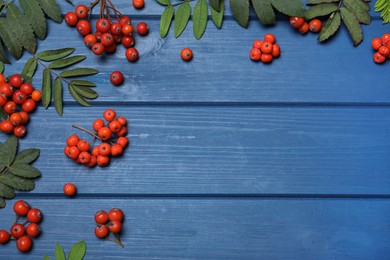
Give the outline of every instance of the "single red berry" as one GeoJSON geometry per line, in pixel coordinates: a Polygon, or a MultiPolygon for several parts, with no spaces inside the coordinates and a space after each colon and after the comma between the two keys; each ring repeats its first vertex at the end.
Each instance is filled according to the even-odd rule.
{"type": "Polygon", "coordinates": [[[116,114],[115,110],[111,109],[108,109],[104,111],[103,115],[104,119],[105,119],[110,122],[114,120],[116,118],[116,114]]]}
{"type": "Polygon", "coordinates": [[[8,82],[7,81],[5,77],[3,73],[2,75],[0,72],[0,84],[8,82]]]}
{"type": "Polygon", "coordinates": [[[79,5],[75,8],[75,12],[78,18],[82,19],[87,17],[88,15],[88,7],[82,4],[80,5],[79,5]]]}
{"type": "Polygon", "coordinates": [[[6,96],[2,93],[0,91],[0,107],[2,107],[6,104],[8,100],[6,96]]]}
{"type": "Polygon", "coordinates": [[[127,127],[123,126],[120,131],[119,131],[115,134],[119,137],[123,137],[127,135],[128,131],[127,132],[127,127]]]}
{"type": "Polygon", "coordinates": [[[264,54],[271,54],[273,49],[273,44],[269,42],[265,41],[262,45],[261,48],[261,52],[264,54]]]}
{"type": "Polygon", "coordinates": [[[120,233],[122,229],[122,224],[121,222],[117,220],[113,220],[113,221],[108,222],[107,226],[108,226],[109,231],[113,233],[120,233]]]}
{"type": "Polygon", "coordinates": [[[84,42],[87,47],[91,49],[93,45],[97,42],[96,36],[93,34],[89,34],[84,37],[84,42]]]}
{"type": "Polygon", "coordinates": [[[105,141],[111,138],[112,133],[110,129],[108,128],[110,127],[101,127],[103,128],[99,129],[98,134],[99,138],[100,138],[104,141],[105,141]]]}
{"type": "Polygon", "coordinates": [[[72,26],[72,27],[76,25],[78,21],[78,19],[77,15],[73,12],[68,12],[64,17],[65,21],[68,26],[72,26]]]}
{"type": "Polygon", "coordinates": [[[108,214],[108,219],[111,221],[117,221],[122,222],[124,218],[124,214],[122,210],[118,208],[114,208],[110,210],[108,214]]]}
{"type": "Polygon", "coordinates": [[[96,156],[94,156],[92,155],[89,162],[86,164],[86,166],[91,168],[95,166],[97,162],[97,160],[96,156]]]}
{"type": "Polygon", "coordinates": [[[36,102],[32,99],[27,99],[22,105],[22,110],[28,113],[29,113],[36,109],[36,102]]]}
{"type": "Polygon", "coordinates": [[[263,53],[261,56],[261,61],[264,63],[268,63],[272,62],[273,58],[272,54],[263,53]]]}
{"type": "Polygon", "coordinates": [[[9,84],[13,87],[18,88],[23,84],[23,79],[19,74],[15,74],[11,76],[10,76],[9,80],[9,84]]]}
{"type": "Polygon", "coordinates": [[[80,153],[80,152],[76,146],[71,146],[73,147],[69,147],[68,156],[70,158],[74,160],[78,159],[78,157],[80,153]]]}
{"type": "Polygon", "coordinates": [[[280,55],[280,48],[278,44],[273,44],[273,46],[272,53],[271,53],[273,57],[279,57],[280,55]]]}
{"type": "Polygon", "coordinates": [[[189,48],[184,48],[182,49],[180,54],[182,59],[185,61],[190,61],[192,59],[193,55],[193,53],[191,49],[189,48]]]}
{"type": "Polygon", "coordinates": [[[120,131],[122,127],[122,126],[121,122],[120,124],[118,120],[114,120],[110,122],[109,125],[110,130],[114,133],[116,133],[120,131]]]}
{"type": "Polygon", "coordinates": [[[110,80],[113,85],[118,86],[122,84],[124,79],[123,74],[119,71],[116,71],[112,72],[110,76],[110,80]]]}
{"type": "Polygon", "coordinates": [[[390,48],[386,46],[381,46],[378,51],[378,52],[386,57],[389,56],[390,52],[390,48]]]}
{"type": "Polygon", "coordinates": [[[23,123],[23,119],[21,115],[19,114],[21,113],[16,112],[12,114],[11,114],[9,118],[9,120],[12,124],[16,126],[17,125],[19,125],[23,123]]]}
{"type": "Polygon", "coordinates": [[[114,23],[112,23],[110,27],[110,30],[113,35],[120,35],[122,32],[122,25],[120,23],[116,22],[114,23]]]}
{"type": "Polygon", "coordinates": [[[41,232],[39,225],[35,223],[30,223],[26,228],[26,233],[31,237],[35,238],[39,236],[41,232]]]}
{"type": "Polygon", "coordinates": [[[32,245],[32,240],[27,236],[23,236],[19,238],[16,243],[17,249],[22,252],[27,252],[31,249],[32,245]]]}
{"type": "Polygon", "coordinates": [[[64,192],[65,195],[69,197],[73,197],[76,194],[77,190],[76,186],[75,185],[71,183],[66,183],[68,184],[65,184],[63,188],[64,192]]]}
{"type": "Polygon", "coordinates": [[[17,106],[17,104],[13,101],[8,101],[3,107],[4,112],[10,115],[11,114],[15,112],[16,112],[17,106]]]}
{"type": "Polygon", "coordinates": [[[31,99],[35,101],[36,102],[42,101],[41,100],[42,94],[40,90],[34,90],[31,95],[31,99]]]}
{"type": "Polygon", "coordinates": [[[274,35],[270,33],[267,33],[264,37],[264,41],[267,42],[271,43],[271,44],[275,43],[276,39],[274,35]]]}
{"type": "Polygon", "coordinates": [[[123,116],[119,116],[117,119],[119,123],[123,126],[125,126],[127,123],[127,119],[123,116]]]}
{"type": "Polygon", "coordinates": [[[389,44],[390,40],[390,34],[386,33],[382,35],[381,40],[382,44],[387,46],[389,44]]]}
{"type": "Polygon", "coordinates": [[[107,156],[102,155],[98,155],[97,158],[97,165],[101,167],[105,167],[109,165],[110,161],[110,158],[107,156]]]}
{"type": "Polygon", "coordinates": [[[79,141],[80,140],[78,135],[74,134],[70,136],[69,136],[66,141],[66,144],[69,146],[77,146],[77,144],[79,141]]]}
{"type": "Polygon", "coordinates": [[[374,62],[380,64],[384,63],[386,59],[386,57],[378,52],[375,52],[374,56],[373,57],[374,62]]]}
{"type": "Polygon", "coordinates": [[[122,27],[127,24],[131,25],[129,24],[131,24],[131,19],[127,16],[122,16],[119,21],[119,23],[120,23],[122,27]]]}
{"type": "Polygon", "coordinates": [[[116,44],[111,44],[113,45],[107,46],[105,47],[105,51],[107,54],[111,54],[116,52],[117,46],[116,48],[116,44]]]}
{"type": "Polygon", "coordinates": [[[381,38],[374,38],[372,41],[372,48],[377,51],[382,45],[382,41],[381,38]]]}
{"type": "Polygon", "coordinates": [[[31,95],[34,90],[34,88],[30,83],[26,82],[24,83],[20,86],[20,90],[26,94],[29,95],[31,95]]]}
{"type": "Polygon", "coordinates": [[[69,146],[65,146],[64,150],[64,154],[68,157],[69,155],[69,151],[70,147],[69,146]]]}
{"type": "Polygon", "coordinates": [[[100,224],[95,227],[95,233],[96,237],[100,238],[104,238],[108,236],[109,232],[109,228],[105,225],[100,225],[100,224]]]}
{"type": "Polygon", "coordinates": [[[290,23],[291,27],[295,28],[296,29],[300,28],[305,22],[304,18],[302,17],[290,17],[290,23]]]}
{"type": "Polygon", "coordinates": [[[90,143],[88,141],[84,140],[79,140],[77,143],[77,147],[80,152],[84,152],[88,151],[90,147],[90,143]]]}
{"type": "Polygon", "coordinates": [[[92,52],[96,55],[102,55],[104,53],[105,49],[103,44],[99,42],[98,42],[94,44],[93,43],[91,50],[92,48],[92,52]]]}
{"type": "Polygon", "coordinates": [[[16,90],[13,94],[13,99],[12,97],[13,101],[17,104],[23,104],[27,99],[27,94],[23,92],[20,90],[16,90]]]}
{"type": "Polygon", "coordinates": [[[298,31],[302,34],[306,34],[309,30],[309,24],[307,22],[303,22],[305,23],[300,27],[299,26],[298,31]]]}
{"type": "Polygon", "coordinates": [[[16,201],[13,207],[14,212],[18,215],[21,216],[26,216],[31,208],[30,207],[26,202],[22,200],[17,200],[19,201],[16,201]]]}
{"type": "Polygon", "coordinates": [[[149,29],[148,25],[144,22],[139,22],[141,23],[138,23],[137,27],[137,31],[139,35],[144,36],[148,34],[149,33],[149,29]]]}
{"type": "Polygon", "coordinates": [[[124,137],[119,137],[117,140],[117,144],[121,145],[123,149],[124,148],[128,145],[128,138],[124,137]]]}
{"type": "Polygon", "coordinates": [[[122,29],[122,34],[125,36],[131,35],[134,31],[134,29],[132,25],[130,24],[125,24],[124,26],[123,24],[121,31],[122,29]]]}
{"type": "Polygon", "coordinates": [[[134,46],[135,44],[135,40],[133,36],[131,35],[127,36],[123,36],[122,39],[122,44],[125,48],[129,48],[134,46]]]}
{"type": "Polygon", "coordinates": [[[93,128],[97,133],[101,127],[102,128],[105,124],[103,120],[101,119],[96,119],[93,123],[93,128]]]}
{"type": "Polygon", "coordinates": [[[111,155],[115,157],[121,155],[123,152],[123,147],[119,144],[114,144],[111,148],[111,155]]]}
{"type": "Polygon", "coordinates": [[[99,147],[100,149],[100,145],[95,146],[92,150],[92,155],[96,157],[100,154],[99,147]]]}
{"type": "Polygon", "coordinates": [[[114,41],[116,44],[120,44],[122,41],[123,35],[121,34],[117,35],[113,35],[114,37],[114,41]]]}
{"type": "Polygon", "coordinates": [[[1,83],[0,86],[0,92],[6,96],[7,97],[8,97],[12,96],[14,91],[13,90],[10,84],[6,83],[1,83]]]}
{"type": "Polygon", "coordinates": [[[76,27],[77,31],[82,35],[84,36],[88,35],[91,31],[91,27],[89,21],[84,20],[80,20],[77,24],[76,27]]]}
{"type": "Polygon", "coordinates": [[[251,60],[256,61],[260,61],[262,52],[261,51],[260,49],[256,48],[252,48],[250,52],[250,56],[251,60]]]}
{"type": "Polygon", "coordinates": [[[129,48],[128,48],[126,52],[126,57],[130,62],[134,62],[138,60],[139,54],[137,49],[133,47],[129,48]]]}
{"type": "Polygon", "coordinates": [[[11,232],[10,230],[11,235],[15,238],[18,238],[24,235],[25,235],[25,229],[23,225],[19,223],[14,224],[11,228],[11,232]]]}
{"type": "Polygon", "coordinates": [[[27,132],[27,129],[25,125],[17,125],[19,126],[15,126],[15,129],[14,127],[13,132],[16,137],[20,138],[25,136],[27,132]]]}
{"type": "Polygon", "coordinates": [[[108,213],[106,211],[102,210],[97,212],[96,213],[94,217],[96,223],[101,224],[105,224],[107,223],[109,219],[108,218],[108,213]]]}
{"type": "Polygon", "coordinates": [[[5,133],[9,133],[8,134],[13,132],[14,128],[14,125],[10,122],[12,121],[6,120],[4,120],[0,122],[0,131],[5,133]]]}
{"type": "Polygon", "coordinates": [[[132,5],[137,9],[141,9],[143,8],[145,3],[144,4],[144,0],[132,0],[132,5]]]}
{"type": "Polygon", "coordinates": [[[27,216],[28,221],[32,223],[37,223],[41,222],[42,218],[42,214],[40,210],[36,208],[32,208],[34,209],[29,210],[27,216]]]}
{"type": "Polygon", "coordinates": [[[101,143],[99,147],[99,154],[102,155],[107,156],[111,154],[111,148],[110,144],[106,143],[101,143]]]}
{"type": "Polygon", "coordinates": [[[109,20],[105,18],[99,18],[101,19],[97,20],[96,24],[96,28],[99,32],[103,33],[107,33],[110,29],[110,27],[111,25],[109,20]]]}
{"type": "Polygon", "coordinates": [[[114,38],[112,34],[110,33],[104,33],[101,37],[101,43],[106,47],[110,46],[114,44],[114,38]]]}
{"type": "Polygon", "coordinates": [[[89,163],[91,156],[91,154],[85,151],[84,151],[80,153],[78,157],[78,160],[81,162],[79,163],[85,164],[89,163]]]}
{"type": "Polygon", "coordinates": [[[27,124],[29,121],[29,116],[27,112],[23,111],[19,112],[19,113],[22,118],[22,124],[27,124]]]}
{"type": "Polygon", "coordinates": [[[261,49],[261,47],[263,43],[263,41],[261,40],[255,40],[253,43],[253,48],[261,49]]]}
{"type": "Polygon", "coordinates": [[[316,33],[320,31],[322,27],[322,22],[318,19],[314,19],[309,22],[309,30],[314,33],[316,33]]]}
{"type": "Polygon", "coordinates": [[[5,244],[9,242],[10,238],[10,234],[5,230],[0,230],[0,244],[5,244]]]}
{"type": "Polygon", "coordinates": [[[97,42],[101,42],[101,36],[104,34],[99,31],[97,29],[95,32],[95,35],[97,42]]]}

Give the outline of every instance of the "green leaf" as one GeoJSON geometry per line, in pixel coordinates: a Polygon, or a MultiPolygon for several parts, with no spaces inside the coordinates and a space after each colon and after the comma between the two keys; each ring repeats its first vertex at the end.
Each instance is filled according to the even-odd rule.
{"type": "Polygon", "coordinates": [[[36,57],[41,60],[47,62],[52,61],[66,57],[73,53],[76,50],[73,48],[61,48],[63,49],[49,50],[48,50],[38,53],[36,57]]]}
{"type": "Polygon", "coordinates": [[[0,109],[0,119],[7,119],[8,117],[8,113],[7,115],[1,106],[0,109]]]}
{"type": "Polygon", "coordinates": [[[169,30],[172,20],[174,12],[174,10],[173,6],[168,6],[164,11],[161,16],[160,23],[160,35],[162,38],[166,36],[169,30]]]}
{"type": "Polygon", "coordinates": [[[5,143],[0,146],[0,163],[6,166],[10,166],[13,163],[15,158],[18,145],[18,140],[15,136],[11,136],[6,139],[5,143]]]}
{"type": "Polygon", "coordinates": [[[9,171],[13,174],[17,176],[30,179],[40,177],[41,175],[41,173],[34,167],[24,163],[14,163],[9,167],[9,171]]]}
{"type": "Polygon", "coordinates": [[[275,8],[280,12],[286,15],[290,16],[294,16],[303,17],[305,13],[305,10],[302,3],[302,0],[287,0],[289,1],[283,0],[271,0],[271,2],[274,8],[275,8]]]}
{"type": "Polygon", "coordinates": [[[72,246],[68,255],[68,260],[82,260],[84,257],[86,253],[86,245],[85,241],[79,241],[79,242],[72,246]]]}
{"type": "Polygon", "coordinates": [[[312,5],[324,3],[333,3],[337,2],[337,3],[341,1],[339,0],[308,0],[306,4],[308,5],[312,5]]]}
{"type": "Polygon", "coordinates": [[[31,78],[34,75],[38,65],[37,61],[33,58],[30,58],[26,63],[24,66],[21,74],[31,78]]]}
{"type": "Polygon", "coordinates": [[[194,9],[193,18],[192,16],[193,24],[193,30],[195,38],[198,40],[201,38],[205,31],[207,26],[208,16],[208,5],[206,0],[199,0],[195,6],[194,9]]]}
{"type": "Polygon", "coordinates": [[[157,2],[161,4],[162,5],[163,5],[167,6],[171,4],[171,1],[169,0],[157,0],[157,2]]]}
{"type": "Polygon", "coordinates": [[[78,63],[86,59],[86,56],[82,55],[76,55],[78,56],[74,56],[54,61],[48,66],[51,69],[58,69],[67,67],[78,63]]]}
{"type": "Polygon", "coordinates": [[[0,36],[2,39],[5,45],[12,55],[17,59],[21,58],[22,52],[22,45],[19,41],[15,40],[16,37],[12,29],[12,24],[9,19],[5,18],[0,18],[0,36]]]}
{"type": "Polygon", "coordinates": [[[42,89],[42,105],[47,109],[50,103],[51,99],[51,74],[50,70],[46,68],[43,72],[42,89]]]}
{"type": "Polygon", "coordinates": [[[63,112],[63,103],[62,99],[63,89],[62,82],[61,78],[57,77],[54,82],[54,102],[55,108],[58,114],[58,115],[62,116],[63,112]]]}
{"type": "Polygon", "coordinates": [[[19,0],[19,2],[23,9],[26,16],[27,22],[31,25],[34,32],[37,37],[42,40],[46,38],[47,33],[47,29],[45,15],[42,10],[41,8],[36,0],[19,0]]]}
{"type": "Polygon", "coordinates": [[[271,4],[271,1],[269,0],[252,0],[252,4],[257,15],[261,23],[265,25],[272,25],[276,23],[275,13],[271,4]]]}
{"type": "Polygon", "coordinates": [[[45,13],[53,20],[58,23],[61,23],[62,21],[61,11],[60,10],[55,0],[36,0],[39,4],[45,13]]]}
{"type": "Polygon", "coordinates": [[[44,256],[44,260],[51,260],[49,256],[44,256]]]}
{"type": "Polygon", "coordinates": [[[0,183],[2,183],[10,187],[20,191],[30,191],[34,189],[35,187],[35,182],[29,179],[19,177],[12,174],[7,171],[4,174],[0,175],[0,183]]]}
{"type": "Polygon", "coordinates": [[[4,208],[6,205],[6,203],[4,199],[0,197],[0,208],[4,208]]]}
{"type": "Polygon", "coordinates": [[[3,64],[4,63],[8,64],[9,62],[7,58],[6,54],[3,48],[3,45],[1,39],[1,33],[0,35],[0,60],[3,64]]]}
{"type": "Polygon", "coordinates": [[[224,1],[222,0],[209,0],[210,5],[215,11],[219,13],[221,10],[221,4],[224,4],[224,1]]]}
{"type": "Polygon", "coordinates": [[[96,84],[90,81],[86,80],[71,80],[70,82],[71,84],[83,86],[96,87],[96,84]]]}
{"type": "Polygon", "coordinates": [[[221,3],[219,7],[219,11],[217,11],[213,8],[211,8],[211,16],[213,21],[217,28],[221,28],[222,26],[223,19],[224,15],[224,3],[222,0],[221,3]]]}
{"type": "Polygon", "coordinates": [[[348,10],[352,12],[360,23],[368,24],[371,22],[371,18],[369,13],[368,10],[360,3],[364,3],[360,0],[344,0],[344,5],[348,10]]]}
{"type": "Polygon", "coordinates": [[[314,6],[307,10],[305,14],[305,18],[308,20],[310,20],[317,17],[328,15],[338,10],[338,4],[330,3],[322,3],[324,4],[319,4],[314,6]]]}
{"type": "Polygon", "coordinates": [[[186,27],[190,18],[191,14],[191,7],[189,3],[187,2],[183,4],[176,10],[175,14],[174,25],[174,33],[176,38],[179,37],[186,27]]]}
{"type": "Polygon", "coordinates": [[[66,70],[62,71],[60,74],[61,77],[66,78],[72,77],[85,76],[97,74],[99,71],[95,69],[87,68],[76,68],[78,69],[66,70]]]}
{"type": "Polygon", "coordinates": [[[244,27],[245,29],[248,25],[249,17],[249,0],[244,0],[240,1],[234,0],[230,0],[230,5],[233,16],[240,26],[244,27]]]}
{"type": "Polygon", "coordinates": [[[74,88],[74,85],[70,84],[69,84],[68,88],[70,93],[72,96],[80,105],[85,106],[90,106],[90,103],[89,103],[82,97],[78,94],[74,88]]]}
{"type": "Polygon", "coordinates": [[[55,256],[56,260],[66,260],[65,254],[63,249],[61,245],[58,243],[56,243],[55,256]]]}
{"type": "Polygon", "coordinates": [[[4,63],[0,61],[0,73],[2,74],[4,71],[4,67],[5,69],[4,63]]]}
{"type": "Polygon", "coordinates": [[[15,159],[15,163],[22,163],[29,164],[33,162],[38,158],[40,154],[40,150],[39,149],[31,148],[22,151],[17,154],[15,159]]]}
{"type": "Polygon", "coordinates": [[[322,42],[328,39],[335,34],[338,29],[339,29],[341,22],[341,18],[339,13],[337,12],[335,12],[332,18],[332,16],[330,17],[326,23],[322,28],[319,35],[318,39],[321,43],[322,42]]]}
{"type": "Polygon", "coordinates": [[[357,46],[363,39],[363,34],[359,22],[355,16],[346,8],[341,6],[340,11],[342,19],[348,30],[351,37],[352,37],[354,46],[357,46]]]}
{"type": "Polygon", "coordinates": [[[98,96],[97,92],[90,88],[85,86],[80,86],[74,85],[74,90],[80,95],[85,98],[90,99],[96,99],[98,96]]]}
{"type": "Polygon", "coordinates": [[[0,183],[0,197],[2,197],[8,199],[13,199],[15,196],[16,195],[14,189],[10,188],[9,186],[5,185],[2,183],[0,183]]]}

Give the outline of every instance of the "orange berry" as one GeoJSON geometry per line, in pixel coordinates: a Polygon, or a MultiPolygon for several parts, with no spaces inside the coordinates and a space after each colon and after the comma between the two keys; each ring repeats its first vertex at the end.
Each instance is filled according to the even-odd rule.
{"type": "Polygon", "coordinates": [[[305,23],[300,27],[299,26],[298,31],[302,34],[306,34],[309,30],[309,24],[307,22],[303,22],[305,23]]]}
{"type": "Polygon", "coordinates": [[[271,63],[273,58],[274,57],[270,54],[263,53],[261,56],[261,61],[264,63],[271,63]]]}
{"type": "Polygon", "coordinates": [[[42,101],[41,100],[42,95],[41,91],[37,90],[34,90],[31,95],[31,98],[36,102],[42,101]]]}
{"type": "Polygon", "coordinates": [[[318,19],[314,19],[309,22],[309,30],[314,33],[316,33],[320,31],[322,27],[322,22],[318,19]]]}
{"type": "Polygon", "coordinates": [[[262,53],[260,49],[256,48],[252,48],[252,50],[250,52],[250,56],[251,60],[256,61],[260,61],[261,59],[261,55],[262,53]]]}
{"type": "Polygon", "coordinates": [[[191,49],[189,48],[184,48],[183,50],[182,48],[181,54],[181,58],[185,61],[190,61],[192,59],[193,55],[193,53],[191,49]]]}
{"type": "Polygon", "coordinates": [[[276,39],[274,35],[270,33],[267,33],[264,37],[264,41],[267,42],[271,43],[271,44],[275,43],[276,39]]]}
{"type": "Polygon", "coordinates": [[[279,57],[280,55],[280,48],[278,44],[273,44],[272,55],[274,57],[279,57]]]}

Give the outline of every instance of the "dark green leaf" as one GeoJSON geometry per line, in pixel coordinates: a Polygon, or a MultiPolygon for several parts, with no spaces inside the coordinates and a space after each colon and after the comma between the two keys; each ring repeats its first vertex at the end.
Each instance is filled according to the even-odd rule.
{"type": "Polygon", "coordinates": [[[271,4],[271,1],[269,0],[252,0],[252,4],[257,15],[261,23],[265,25],[272,25],[276,23],[275,13],[271,4]]]}
{"type": "Polygon", "coordinates": [[[78,63],[86,59],[86,56],[82,55],[76,55],[78,56],[74,56],[54,61],[48,66],[51,69],[58,69],[67,67],[78,63]]]}
{"type": "Polygon", "coordinates": [[[9,62],[7,58],[6,54],[3,48],[3,45],[1,39],[1,33],[0,35],[0,60],[3,64],[4,63],[8,64],[9,62]]]}
{"type": "Polygon", "coordinates": [[[348,30],[351,37],[352,37],[354,46],[357,46],[363,39],[363,34],[359,22],[355,16],[346,8],[341,6],[340,11],[342,19],[348,30]]]}
{"type": "Polygon", "coordinates": [[[30,179],[40,177],[41,175],[41,174],[35,167],[31,166],[28,164],[21,163],[17,163],[15,162],[9,167],[9,171],[13,174],[17,176],[30,179]]]}
{"type": "Polygon", "coordinates": [[[1,197],[0,198],[0,208],[4,208],[6,205],[6,204],[5,200],[1,197]]]}
{"type": "Polygon", "coordinates": [[[0,18],[0,36],[2,39],[5,45],[12,55],[17,59],[21,58],[22,52],[22,45],[19,41],[15,40],[16,37],[12,29],[12,24],[9,19],[5,18],[0,18]]]}
{"type": "Polygon", "coordinates": [[[37,54],[37,58],[41,60],[49,62],[50,61],[52,61],[66,57],[73,53],[76,50],[73,48],[62,48],[64,49],[49,50],[41,52],[37,54]]]}
{"type": "Polygon", "coordinates": [[[230,5],[233,16],[240,26],[244,27],[245,29],[248,25],[249,17],[249,0],[243,0],[239,1],[235,0],[230,0],[230,5]]]}
{"type": "Polygon", "coordinates": [[[90,88],[85,86],[80,86],[74,85],[74,90],[80,95],[85,98],[90,99],[96,99],[98,96],[97,92],[90,88]]]}
{"type": "Polygon", "coordinates": [[[321,43],[322,42],[328,39],[335,34],[338,29],[339,29],[341,22],[341,18],[339,13],[337,12],[335,13],[334,13],[333,17],[329,18],[328,20],[321,30],[318,39],[321,43]]]}
{"type": "Polygon", "coordinates": [[[68,89],[69,87],[69,91],[72,96],[80,105],[85,106],[90,106],[90,104],[82,97],[78,94],[74,88],[74,85],[70,84],[69,84],[68,89]]]}
{"type": "Polygon", "coordinates": [[[194,9],[193,18],[192,16],[193,24],[193,30],[195,38],[198,40],[201,38],[205,31],[207,26],[208,16],[208,5],[206,0],[199,0],[195,6],[194,9]]]}
{"type": "Polygon", "coordinates": [[[35,0],[19,0],[19,2],[23,9],[26,16],[26,18],[29,24],[31,24],[33,30],[35,34],[38,38],[42,40],[46,38],[47,33],[47,29],[45,15],[42,10],[37,1],[35,0]]]}
{"type": "Polygon", "coordinates": [[[340,0],[308,0],[306,4],[309,5],[313,5],[323,3],[331,3],[340,2],[340,0]]]}
{"type": "Polygon", "coordinates": [[[18,145],[18,140],[15,136],[11,136],[6,139],[5,143],[0,146],[0,162],[2,165],[9,166],[12,164],[15,158],[18,145]]]}
{"type": "Polygon", "coordinates": [[[161,4],[166,6],[171,4],[171,1],[169,0],[157,0],[157,2],[161,4]]]}
{"type": "Polygon", "coordinates": [[[44,260],[51,260],[49,256],[44,256],[44,260]]]}
{"type": "Polygon", "coordinates": [[[37,61],[33,58],[30,58],[26,63],[24,66],[21,74],[31,78],[34,75],[38,65],[37,61]]]}
{"type": "Polygon", "coordinates": [[[70,82],[71,84],[83,86],[96,87],[96,84],[90,81],[86,80],[71,80],[70,82]]]}
{"type": "Polygon", "coordinates": [[[210,5],[213,9],[219,13],[221,10],[221,4],[224,4],[224,1],[222,0],[209,0],[210,5]]]}
{"type": "Polygon", "coordinates": [[[58,115],[62,116],[63,112],[63,103],[62,99],[63,89],[62,82],[61,78],[59,78],[57,77],[54,82],[54,102],[55,108],[58,114],[58,115]]]}
{"type": "Polygon", "coordinates": [[[45,13],[53,20],[58,23],[61,23],[62,21],[61,11],[60,10],[55,0],[37,0],[39,4],[45,13]]]}
{"type": "Polygon", "coordinates": [[[2,197],[8,199],[13,199],[15,197],[15,193],[14,189],[13,189],[8,186],[1,183],[0,184],[0,197],[2,197]]]}
{"type": "Polygon", "coordinates": [[[30,191],[34,189],[35,187],[35,182],[29,179],[19,177],[12,174],[8,172],[3,173],[5,174],[0,175],[0,183],[2,183],[10,187],[20,191],[30,191]]]}
{"type": "Polygon", "coordinates": [[[39,156],[40,154],[40,150],[38,149],[32,148],[21,151],[17,154],[15,159],[15,163],[24,163],[29,164],[36,160],[39,156]]]}
{"type": "Polygon", "coordinates": [[[8,116],[5,112],[1,106],[0,109],[0,119],[7,119],[8,117],[8,116]]]}
{"type": "Polygon", "coordinates": [[[174,33],[176,38],[179,37],[186,27],[190,18],[191,14],[191,7],[189,3],[187,2],[183,4],[176,10],[175,14],[174,25],[174,33]]]}
{"type": "Polygon", "coordinates": [[[2,74],[4,72],[4,68],[5,68],[4,64],[1,60],[0,62],[0,73],[2,74]]]}
{"type": "Polygon", "coordinates": [[[271,0],[271,2],[274,8],[275,8],[280,12],[286,15],[290,16],[294,16],[303,17],[305,12],[305,10],[302,3],[302,0],[287,0],[289,1],[283,0],[271,0]]]}
{"type": "Polygon", "coordinates": [[[173,6],[168,6],[164,11],[161,16],[160,23],[160,35],[161,37],[165,37],[167,34],[169,30],[172,20],[174,12],[174,10],[173,6]]]}
{"type": "Polygon", "coordinates": [[[317,17],[328,15],[338,10],[339,7],[338,4],[330,3],[322,3],[324,4],[319,4],[314,6],[307,10],[305,14],[305,18],[308,20],[310,20],[317,17]]]}
{"type": "Polygon", "coordinates": [[[369,12],[361,3],[363,3],[363,1],[359,0],[344,0],[344,5],[348,10],[352,12],[360,23],[368,24],[371,22],[371,18],[369,12]]]}
{"type": "Polygon", "coordinates": [[[211,8],[211,16],[214,23],[217,27],[217,28],[221,28],[222,26],[223,19],[224,13],[224,3],[222,0],[221,3],[219,7],[219,11],[217,11],[213,8],[211,8]]]}
{"type": "Polygon", "coordinates": [[[85,255],[86,251],[86,245],[85,241],[80,241],[73,245],[68,255],[68,260],[82,260],[85,255]]]}
{"type": "Polygon", "coordinates": [[[46,109],[50,105],[51,97],[51,74],[50,70],[46,68],[43,72],[42,89],[42,104],[46,109]]]}
{"type": "Polygon", "coordinates": [[[95,69],[87,68],[78,68],[76,69],[61,71],[60,76],[66,78],[70,77],[85,76],[97,74],[99,71],[95,69]]]}
{"type": "Polygon", "coordinates": [[[65,254],[63,249],[61,245],[58,243],[56,243],[55,256],[56,260],[66,260],[65,254]]]}

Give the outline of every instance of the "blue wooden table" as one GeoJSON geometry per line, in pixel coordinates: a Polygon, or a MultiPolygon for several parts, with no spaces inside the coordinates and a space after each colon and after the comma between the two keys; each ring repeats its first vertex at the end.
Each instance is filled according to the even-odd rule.
{"type": "MultiPolygon", "coordinates": [[[[134,64],[126,60],[122,46],[116,54],[106,57],[95,57],[84,45],[82,39],[73,28],[50,22],[48,40],[39,43],[38,51],[63,47],[77,47],[76,53],[88,55],[84,65],[95,67],[101,72],[94,77],[100,97],[88,108],[78,106],[65,90],[64,117],[58,117],[53,107],[46,110],[41,107],[32,115],[28,136],[20,141],[21,149],[33,147],[41,148],[41,155],[35,165],[43,172],[33,192],[21,193],[0,212],[0,229],[8,228],[13,221],[12,204],[21,198],[43,211],[42,236],[35,241],[33,250],[26,255],[18,252],[13,242],[0,247],[0,259],[42,259],[45,254],[53,257],[56,242],[62,244],[66,252],[77,241],[86,240],[88,259],[390,259],[390,64],[378,65],[372,62],[371,40],[389,31],[389,26],[382,24],[379,14],[372,12],[373,24],[363,27],[365,40],[354,48],[345,27],[327,44],[318,43],[314,34],[301,35],[291,28],[285,18],[272,27],[263,27],[252,14],[248,30],[242,29],[232,18],[229,8],[222,29],[218,31],[211,22],[201,41],[194,40],[191,23],[180,38],[174,39],[173,29],[165,40],[159,37],[159,16],[164,8],[152,1],[147,1],[145,9],[136,11],[128,1],[115,1],[119,10],[133,18],[134,22],[147,21],[152,31],[147,37],[136,39],[141,58],[134,64]],[[82,134],[70,126],[76,124],[90,128],[93,119],[100,117],[106,108],[112,108],[128,118],[131,144],[122,158],[113,160],[108,168],[87,169],[74,163],[62,154],[66,137],[74,133],[82,134]],[[94,213],[100,209],[108,210],[115,207],[122,208],[126,216],[122,238],[125,248],[107,241],[97,239],[94,234],[94,213]],[[266,32],[274,33],[282,50],[282,56],[269,65],[250,61],[249,54],[253,40],[262,38],[266,32]],[[110,72],[119,69],[125,74],[125,84],[119,87],[112,86],[109,81],[110,72]],[[62,188],[69,181],[78,186],[78,195],[71,200],[63,195],[62,188]],[[184,46],[194,50],[194,59],[188,63],[182,62],[179,53],[184,46]]],[[[18,73],[29,57],[26,53],[22,59],[6,67],[6,74],[18,73]]],[[[63,14],[74,8],[59,0],[63,14]]],[[[39,70],[33,83],[40,85],[41,78],[39,70]]],[[[7,137],[0,133],[0,141],[7,137]]],[[[75,4],[87,2],[75,0],[75,4]]]]}

